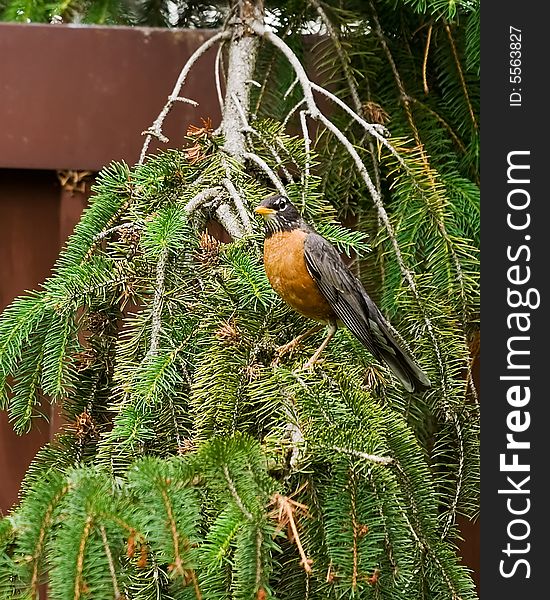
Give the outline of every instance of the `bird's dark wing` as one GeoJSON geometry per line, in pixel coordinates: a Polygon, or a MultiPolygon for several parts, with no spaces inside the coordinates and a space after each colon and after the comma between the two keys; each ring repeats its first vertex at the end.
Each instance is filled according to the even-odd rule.
{"type": "Polygon", "coordinates": [[[346,326],[376,358],[386,362],[409,391],[429,387],[430,383],[426,376],[416,364],[410,355],[397,340],[396,336],[378,308],[368,295],[361,283],[349,270],[334,247],[319,234],[312,232],[305,238],[304,249],[305,260],[309,272],[316,282],[321,292],[330,304],[337,316],[346,326]]]}

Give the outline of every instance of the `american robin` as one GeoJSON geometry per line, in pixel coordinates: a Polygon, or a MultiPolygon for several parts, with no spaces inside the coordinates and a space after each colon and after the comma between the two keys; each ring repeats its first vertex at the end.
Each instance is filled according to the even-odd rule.
{"type": "MultiPolygon", "coordinates": [[[[271,285],[278,295],[294,309],[308,318],[329,324],[328,335],[304,367],[312,367],[337,330],[338,322],[342,322],[376,359],[386,363],[409,392],[421,391],[431,386],[430,381],[398,339],[397,335],[365,290],[361,283],[348,268],[335,248],[302,219],[301,215],[288,199],[280,194],[266,198],[254,211],[265,219],[264,264],[266,273],[271,285]]],[[[284,351],[289,350],[323,326],[319,324],[280,349],[284,351]]]]}

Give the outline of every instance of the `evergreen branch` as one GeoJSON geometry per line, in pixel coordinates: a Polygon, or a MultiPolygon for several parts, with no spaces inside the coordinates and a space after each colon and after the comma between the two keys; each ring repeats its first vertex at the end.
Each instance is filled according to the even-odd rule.
{"type": "Polygon", "coordinates": [[[222,471],[230,493],[239,509],[248,521],[252,522],[254,519],[254,517],[250,511],[248,510],[239,496],[235,484],[232,479],[228,468],[226,464],[222,464],[222,471]]]}
{"type": "Polygon", "coordinates": [[[410,102],[417,104],[425,110],[431,115],[448,131],[452,138],[455,143],[464,154],[466,154],[467,150],[464,144],[447,121],[439,114],[428,106],[427,104],[409,95],[407,97],[410,102]]]}
{"type": "Polygon", "coordinates": [[[305,151],[306,155],[306,162],[304,171],[303,186],[304,187],[303,194],[303,205],[305,205],[305,197],[310,176],[310,155],[311,141],[307,125],[306,115],[306,111],[300,111],[300,121],[303,135],[305,151]]]}
{"type": "Polygon", "coordinates": [[[180,94],[181,90],[192,67],[202,55],[218,42],[229,39],[232,35],[227,30],[216,34],[203,43],[191,56],[185,64],[180,73],[173,89],[160,113],[154,121],[149,129],[144,132],[146,136],[139,158],[138,165],[143,165],[146,154],[153,137],[156,137],[162,141],[168,141],[166,137],[162,134],[162,127],[165,119],[175,103],[181,99],[180,94]]]}
{"type": "Polygon", "coordinates": [[[89,514],[86,519],[80,540],[77,558],[73,600],[79,600],[83,590],[83,586],[82,575],[84,567],[84,557],[86,545],[94,520],[94,515],[89,514]]]}
{"type": "MultiPolygon", "coordinates": [[[[371,0],[370,6],[375,26],[375,31],[380,41],[392,70],[396,84],[399,90],[401,102],[404,107],[409,124],[412,130],[424,164],[424,168],[435,194],[437,186],[417,128],[413,119],[408,95],[405,91],[405,87],[383,33],[374,5],[371,0]]],[[[437,226],[451,254],[459,285],[459,294],[463,300],[462,307],[462,313],[463,323],[466,324],[466,313],[464,280],[462,268],[453,244],[449,236],[444,223],[441,219],[437,219],[437,226]]],[[[447,379],[447,375],[441,353],[440,345],[435,334],[433,324],[426,314],[423,308],[420,309],[424,312],[423,317],[434,346],[439,366],[443,388],[444,397],[448,399],[449,393],[447,379]]],[[[423,307],[415,287],[411,286],[414,294],[417,298],[420,307],[423,307]]],[[[463,342],[467,345],[465,337],[463,342]]],[[[412,280],[408,278],[409,284],[412,280]]]]}
{"type": "Polygon", "coordinates": [[[32,598],[38,598],[39,590],[39,561],[44,549],[44,545],[47,534],[52,522],[52,519],[54,511],[58,506],[60,500],[69,491],[69,486],[65,485],[51,500],[47,507],[41,522],[38,538],[32,556],[32,561],[33,565],[30,588],[32,598]]]}
{"type": "MultiPolygon", "coordinates": [[[[413,525],[409,519],[405,509],[401,507],[402,514],[407,522],[410,530],[422,550],[430,555],[439,569],[444,579],[446,585],[451,595],[452,600],[462,600],[462,598],[450,576],[445,565],[441,561],[432,543],[426,538],[419,520],[418,523],[419,530],[413,525]]],[[[402,475],[407,477],[400,464],[395,462],[397,469],[402,475]]],[[[413,502],[413,509],[418,513],[418,509],[413,502]]],[[[406,486],[404,490],[408,491],[406,486]]]]}
{"type": "Polygon", "coordinates": [[[43,392],[57,399],[62,397],[66,390],[72,383],[72,379],[68,362],[70,358],[67,355],[67,350],[75,331],[75,326],[72,313],[65,316],[54,320],[49,330],[46,335],[44,342],[43,365],[42,370],[41,381],[43,392]]]}
{"type": "Polygon", "coordinates": [[[352,585],[353,592],[357,589],[358,566],[358,539],[359,535],[357,517],[357,483],[356,476],[352,467],[350,477],[350,483],[349,487],[350,493],[351,522],[352,528],[353,552],[352,585]]]}
{"type": "Polygon", "coordinates": [[[119,600],[121,597],[117,579],[116,572],[110,547],[108,541],[104,525],[100,525],[100,531],[106,556],[108,561],[109,571],[111,575],[113,586],[114,596],[114,600],[119,600]]]}
{"type": "Polygon", "coordinates": [[[47,307],[42,294],[35,293],[27,297],[17,298],[3,313],[0,322],[0,371],[4,376],[12,373],[21,355],[23,344],[32,334],[45,315],[47,307]]]}
{"type": "Polygon", "coordinates": [[[339,35],[331,21],[319,2],[318,0],[309,0],[309,2],[317,11],[326,27],[330,37],[334,45],[344,72],[345,76],[351,95],[354,107],[356,112],[360,113],[362,108],[357,86],[355,79],[349,65],[349,61],[343,49],[339,35]]]}
{"type": "Polygon", "coordinates": [[[455,62],[461,85],[468,108],[471,119],[475,130],[478,131],[478,124],[472,105],[465,80],[464,75],[456,47],[449,24],[445,23],[444,27],[448,37],[453,57],[455,62]]]}
{"type": "Polygon", "coordinates": [[[256,537],[256,566],[255,589],[259,590],[262,579],[263,569],[262,560],[262,556],[263,534],[261,528],[257,526],[256,537]]]}
{"type": "Polygon", "coordinates": [[[222,187],[218,186],[216,187],[208,188],[200,192],[193,197],[185,206],[185,211],[189,214],[193,213],[196,210],[204,203],[219,196],[222,187]]]}
{"type": "Polygon", "coordinates": [[[381,456],[373,455],[352,449],[334,446],[330,448],[337,452],[348,455],[365,460],[379,464],[386,465],[392,464],[394,462],[394,458],[381,456]]]}
{"type": "Polygon", "coordinates": [[[243,237],[244,237],[244,232],[240,223],[236,215],[232,211],[230,207],[226,204],[220,204],[215,211],[216,216],[218,220],[234,241],[243,237]]]}
{"type": "Polygon", "coordinates": [[[164,248],[162,252],[156,266],[155,290],[151,318],[151,341],[147,356],[151,356],[157,353],[159,344],[162,325],[162,317],[163,301],[165,290],[165,271],[167,264],[169,253],[168,248],[164,248]]]}
{"type": "Polygon", "coordinates": [[[235,186],[229,178],[222,179],[222,183],[225,188],[233,200],[235,207],[247,233],[250,234],[252,231],[252,225],[247,211],[244,203],[235,186]]]}
{"type": "MultiPolygon", "coordinates": [[[[174,516],[172,505],[165,488],[161,486],[160,490],[167,516],[170,530],[172,538],[172,542],[174,551],[174,560],[173,567],[185,583],[186,580],[186,570],[184,570],[180,550],[180,541],[176,523],[174,516]]],[[[190,569],[192,580],[194,585],[195,593],[197,600],[202,600],[202,595],[198,586],[198,583],[194,569],[190,569]]]]}
{"type": "Polygon", "coordinates": [[[452,418],[453,426],[456,432],[456,438],[459,444],[458,455],[458,462],[457,473],[454,496],[448,511],[448,513],[442,535],[442,540],[446,537],[455,520],[459,499],[462,490],[465,462],[464,442],[461,428],[456,414],[452,414],[452,418]]]}

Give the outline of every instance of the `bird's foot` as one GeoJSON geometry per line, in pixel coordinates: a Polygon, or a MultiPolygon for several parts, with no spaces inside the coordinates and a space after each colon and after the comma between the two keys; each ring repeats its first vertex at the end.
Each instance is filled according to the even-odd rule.
{"type": "Polygon", "coordinates": [[[275,353],[277,360],[284,355],[294,350],[299,345],[302,340],[298,339],[294,339],[288,343],[283,345],[276,348],[275,353]]]}
{"type": "Polygon", "coordinates": [[[298,369],[301,371],[312,371],[315,367],[315,366],[319,365],[324,362],[324,359],[316,358],[312,357],[298,369]]]}
{"type": "Polygon", "coordinates": [[[315,333],[322,329],[323,325],[321,324],[317,324],[302,334],[299,335],[288,343],[278,347],[275,351],[275,358],[272,364],[277,365],[281,357],[286,354],[293,351],[296,348],[305,340],[315,333]]]}
{"type": "Polygon", "coordinates": [[[278,366],[283,356],[294,350],[299,344],[299,341],[297,342],[294,340],[286,344],[275,349],[274,357],[271,363],[272,366],[278,366]]]}

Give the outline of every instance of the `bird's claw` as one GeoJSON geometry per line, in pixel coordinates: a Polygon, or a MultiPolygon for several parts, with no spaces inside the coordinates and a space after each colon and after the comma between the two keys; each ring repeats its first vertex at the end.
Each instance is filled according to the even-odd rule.
{"type": "Polygon", "coordinates": [[[278,359],[289,352],[293,350],[298,346],[300,342],[295,340],[292,340],[292,341],[277,348],[276,348],[275,352],[277,359],[278,359]]]}
{"type": "Polygon", "coordinates": [[[318,358],[314,360],[309,360],[301,366],[298,370],[303,371],[313,371],[315,367],[325,361],[323,360],[325,359],[320,359],[318,358]]]}

